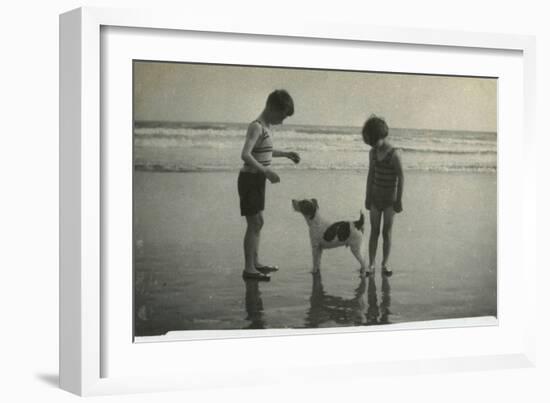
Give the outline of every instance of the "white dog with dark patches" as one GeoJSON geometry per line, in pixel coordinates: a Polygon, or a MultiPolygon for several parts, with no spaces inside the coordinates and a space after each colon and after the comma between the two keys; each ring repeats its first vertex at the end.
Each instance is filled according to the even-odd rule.
{"type": "Polygon", "coordinates": [[[322,218],[319,212],[319,206],[316,199],[293,200],[292,203],[294,210],[302,214],[308,224],[313,258],[313,273],[320,271],[320,263],[323,250],[343,246],[350,247],[351,251],[361,266],[361,273],[368,274],[365,261],[366,257],[364,251],[364,215],[361,210],[359,221],[346,221],[330,222],[322,218]]]}

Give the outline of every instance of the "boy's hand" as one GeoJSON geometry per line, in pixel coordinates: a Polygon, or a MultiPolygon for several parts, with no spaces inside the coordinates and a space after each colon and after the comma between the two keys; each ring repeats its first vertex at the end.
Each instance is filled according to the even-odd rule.
{"type": "Polygon", "coordinates": [[[402,205],[401,201],[397,201],[393,204],[393,208],[396,213],[399,213],[403,211],[402,205]]]}
{"type": "Polygon", "coordinates": [[[294,152],[287,152],[286,154],[287,158],[288,158],[294,162],[296,164],[298,164],[300,161],[300,157],[298,153],[294,152]]]}
{"type": "Polygon", "coordinates": [[[264,173],[268,180],[272,183],[278,183],[280,182],[280,178],[277,173],[276,173],[272,170],[270,168],[266,168],[264,172],[264,173]]]}

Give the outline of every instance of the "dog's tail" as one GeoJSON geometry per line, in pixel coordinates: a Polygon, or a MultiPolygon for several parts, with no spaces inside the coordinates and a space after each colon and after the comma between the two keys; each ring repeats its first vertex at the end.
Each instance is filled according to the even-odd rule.
{"type": "Polygon", "coordinates": [[[363,212],[361,209],[360,213],[360,217],[359,220],[355,221],[354,220],[354,224],[355,228],[362,232],[364,232],[364,221],[365,221],[363,212]]]}

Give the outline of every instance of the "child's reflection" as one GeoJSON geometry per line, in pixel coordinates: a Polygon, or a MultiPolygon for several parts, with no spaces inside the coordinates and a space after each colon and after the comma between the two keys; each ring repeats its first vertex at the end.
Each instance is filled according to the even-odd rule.
{"type": "Polygon", "coordinates": [[[389,280],[390,275],[382,275],[381,300],[379,305],[377,296],[375,280],[374,276],[369,276],[368,291],[367,325],[380,324],[386,324],[390,323],[389,321],[391,298],[391,290],[389,280]]]}
{"type": "Polygon", "coordinates": [[[379,323],[384,324],[390,323],[388,318],[391,313],[390,309],[391,301],[391,291],[389,279],[389,276],[383,275],[382,278],[381,299],[380,310],[380,316],[379,323]]]}
{"type": "Polygon", "coordinates": [[[245,294],[245,304],[247,315],[245,320],[250,322],[248,326],[245,326],[245,329],[264,329],[266,326],[263,316],[263,303],[261,298],[261,294],[259,288],[259,280],[248,280],[244,280],[246,289],[245,294]]]}
{"type": "Polygon", "coordinates": [[[368,305],[366,313],[366,325],[378,324],[379,309],[376,291],[376,287],[375,276],[374,275],[370,276],[369,275],[367,297],[368,301],[368,305]]]}

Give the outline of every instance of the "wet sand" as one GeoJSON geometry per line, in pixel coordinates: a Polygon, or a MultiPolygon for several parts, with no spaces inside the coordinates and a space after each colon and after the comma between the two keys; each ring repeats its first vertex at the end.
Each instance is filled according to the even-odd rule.
{"type": "Polygon", "coordinates": [[[291,198],[315,197],[319,201],[321,215],[336,220],[357,219],[364,200],[366,173],[353,171],[314,171],[280,170],[281,184],[268,185],[260,254],[262,262],[279,265],[280,269],[267,284],[242,280],[244,220],[239,213],[235,172],[201,172],[195,173],[135,172],[135,312],[136,336],[160,335],[169,331],[262,328],[307,328],[381,324],[496,315],[497,252],[496,247],[496,174],[478,173],[407,172],[402,213],[395,218],[391,259],[394,275],[387,279],[380,274],[378,257],[376,274],[365,279],[360,277],[358,264],[347,248],[328,250],[323,255],[321,275],[311,275],[311,254],[306,223],[291,207],[291,198]]]}

